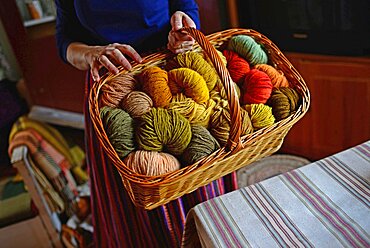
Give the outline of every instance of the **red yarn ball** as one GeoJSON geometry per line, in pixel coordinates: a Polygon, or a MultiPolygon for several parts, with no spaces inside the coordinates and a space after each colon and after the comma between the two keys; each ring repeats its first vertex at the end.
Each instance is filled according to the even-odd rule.
{"type": "Polygon", "coordinates": [[[270,77],[264,72],[260,71],[256,69],[252,69],[245,77],[242,87],[242,91],[241,98],[242,105],[249,104],[256,104],[260,103],[265,104],[271,95],[273,87],[270,77]]]}
{"type": "Polygon", "coordinates": [[[238,84],[242,83],[246,74],[250,71],[250,68],[249,63],[235,52],[230,50],[224,50],[223,53],[227,61],[227,68],[233,81],[238,84]]]}

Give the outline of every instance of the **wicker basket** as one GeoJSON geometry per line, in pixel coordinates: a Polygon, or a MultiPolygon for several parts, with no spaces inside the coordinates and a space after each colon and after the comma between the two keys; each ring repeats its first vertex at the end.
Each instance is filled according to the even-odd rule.
{"type": "MultiPolygon", "coordinates": [[[[270,155],[280,148],[287,133],[293,125],[307,112],[310,101],[310,95],[307,87],[302,77],[278,48],[268,38],[253,30],[247,29],[231,29],[212,34],[206,37],[198,30],[191,28],[184,28],[197,42],[195,49],[203,49],[211,59],[225,87],[230,107],[231,121],[230,137],[226,146],[194,164],[164,175],[156,176],[146,176],[135,173],[124,164],[117,154],[112,146],[104,129],[99,113],[99,95],[102,86],[114,76],[107,73],[99,82],[93,85],[89,98],[89,108],[92,121],[100,143],[113,164],[117,169],[121,176],[123,184],[133,202],[137,206],[148,210],[153,209],[192,191],[259,159],[270,155]],[[283,71],[289,82],[300,94],[302,98],[302,103],[297,111],[292,115],[278,122],[271,126],[257,131],[251,134],[241,137],[240,108],[239,101],[230,76],[225,66],[222,62],[215,49],[221,47],[233,36],[242,34],[253,37],[256,41],[264,46],[269,58],[269,63],[283,71]]],[[[163,65],[166,59],[175,56],[168,52],[157,52],[145,57],[141,64],[134,64],[132,71],[139,74],[146,66],[163,65]]],[[[127,71],[120,69],[121,74],[127,73],[127,71]]]]}

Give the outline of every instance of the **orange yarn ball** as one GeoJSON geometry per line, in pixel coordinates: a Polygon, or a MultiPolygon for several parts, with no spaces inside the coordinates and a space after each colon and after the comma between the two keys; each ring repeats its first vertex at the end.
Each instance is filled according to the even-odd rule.
{"type": "Polygon", "coordinates": [[[277,88],[282,87],[289,87],[289,83],[283,72],[280,70],[275,69],[273,66],[266,64],[259,64],[254,67],[254,68],[264,72],[270,77],[272,85],[277,88]]]}
{"type": "Polygon", "coordinates": [[[142,90],[146,93],[151,97],[153,101],[153,105],[156,107],[167,107],[170,102],[172,98],[172,94],[168,85],[168,76],[166,71],[156,66],[155,66],[144,69],[139,76],[142,84],[142,90]]]}
{"type": "Polygon", "coordinates": [[[227,61],[227,68],[233,81],[238,84],[242,83],[244,79],[246,74],[250,71],[250,67],[248,62],[243,58],[237,54],[237,53],[230,50],[224,50],[223,53],[227,61]]]}
{"type": "Polygon", "coordinates": [[[135,88],[137,84],[136,80],[132,75],[128,74],[122,74],[114,77],[103,85],[101,89],[100,106],[102,107],[104,106],[115,107],[119,106],[120,102],[131,92],[134,91],[135,88]]]}
{"type": "Polygon", "coordinates": [[[139,174],[150,176],[156,176],[175,171],[181,168],[180,163],[177,158],[172,155],[167,153],[151,151],[139,150],[132,152],[125,158],[123,162],[131,169],[135,172],[139,174]]]}
{"type": "Polygon", "coordinates": [[[246,76],[242,86],[242,90],[241,99],[242,105],[249,104],[256,104],[261,103],[265,104],[269,98],[271,94],[273,88],[270,77],[265,73],[256,69],[252,69],[246,76]]]}

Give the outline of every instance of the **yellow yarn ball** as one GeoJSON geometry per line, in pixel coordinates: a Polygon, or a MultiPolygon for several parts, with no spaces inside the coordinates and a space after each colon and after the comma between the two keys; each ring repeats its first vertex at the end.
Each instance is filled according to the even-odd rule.
{"type": "Polygon", "coordinates": [[[154,67],[149,67],[145,69],[140,73],[139,77],[142,84],[142,90],[152,98],[155,107],[166,107],[170,103],[172,96],[170,89],[168,85],[168,76],[166,71],[156,66],[152,66],[154,67]]]}
{"type": "Polygon", "coordinates": [[[191,98],[198,103],[202,103],[206,102],[209,98],[209,92],[206,83],[204,79],[200,74],[195,71],[188,68],[180,68],[178,69],[174,69],[168,72],[168,85],[172,94],[174,95],[183,92],[186,96],[191,98]]]}
{"type": "Polygon", "coordinates": [[[259,104],[244,105],[242,108],[246,110],[249,114],[254,130],[259,130],[259,129],[273,125],[275,121],[275,118],[272,113],[272,107],[268,106],[261,103],[259,104]]]}
{"type": "MultiPolygon", "coordinates": [[[[220,79],[216,84],[215,88],[210,92],[210,97],[213,98],[212,96],[217,95],[224,99],[228,99],[227,96],[225,88],[220,79]]],[[[237,97],[239,100],[241,94],[240,87],[234,82],[233,81],[233,85],[236,91],[237,97]]]]}
{"type": "Polygon", "coordinates": [[[210,99],[206,102],[202,104],[198,104],[192,99],[185,96],[185,95],[181,93],[173,96],[172,100],[167,109],[176,111],[182,115],[189,120],[190,124],[195,125],[200,125],[207,128],[209,125],[210,118],[213,112],[213,110],[216,104],[214,100],[210,99]]]}
{"type": "Polygon", "coordinates": [[[203,77],[206,82],[208,89],[211,90],[213,89],[219,77],[215,69],[204,59],[202,55],[196,52],[188,52],[186,53],[182,53],[177,55],[169,64],[173,63],[172,64],[171,66],[166,67],[170,70],[171,69],[180,67],[187,68],[191,69],[197,72],[203,77]]]}
{"type": "MultiPolygon", "coordinates": [[[[211,134],[218,140],[221,145],[225,145],[229,137],[230,128],[230,124],[231,118],[227,101],[223,99],[218,99],[217,104],[211,117],[210,130],[211,134]]],[[[245,110],[241,109],[241,135],[249,134],[253,132],[253,127],[250,119],[248,114],[245,110]]]]}

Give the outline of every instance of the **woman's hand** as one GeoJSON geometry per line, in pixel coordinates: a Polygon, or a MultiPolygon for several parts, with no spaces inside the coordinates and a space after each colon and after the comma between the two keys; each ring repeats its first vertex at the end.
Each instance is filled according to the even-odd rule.
{"type": "Polygon", "coordinates": [[[188,15],[183,12],[179,11],[177,11],[172,15],[170,23],[171,22],[172,29],[169,33],[168,37],[168,41],[167,48],[174,53],[180,53],[185,52],[192,49],[192,47],[194,43],[194,39],[190,36],[187,34],[182,32],[178,32],[181,28],[186,27],[191,27],[196,28],[196,26],[194,22],[188,15]]]}
{"type": "Polygon", "coordinates": [[[77,68],[83,70],[90,69],[91,75],[95,82],[100,80],[99,70],[104,67],[110,72],[114,74],[119,73],[118,66],[122,65],[125,69],[129,70],[131,69],[131,65],[127,58],[127,56],[131,58],[139,64],[142,60],[141,56],[135,51],[135,49],[128,45],[116,43],[105,46],[90,46],[80,43],[73,43],[68,47],[67,54],[67,58],[69,62],[77,68]]]}

